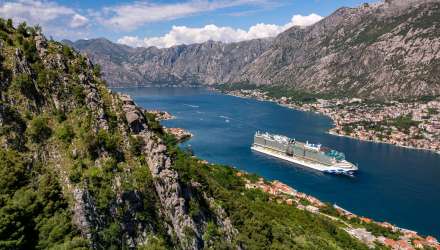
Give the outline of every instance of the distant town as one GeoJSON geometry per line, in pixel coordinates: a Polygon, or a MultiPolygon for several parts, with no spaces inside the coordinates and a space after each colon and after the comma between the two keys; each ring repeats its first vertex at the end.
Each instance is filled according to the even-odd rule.
{"type": "Polygon", "coordinates": [[[275,98],[268,95],[268,93],[257,89],[247,90],[242,89],[225,92],[228,94],[240,97],[257,99],[260,100],[272,101],[286,107],[304,111],[309,111],[323,114],[331,118],[334,123],[334,128],[330,129],[329,133],[341,136],[346,136],[362,140],[386,143],[404,147],[429,150],[440,154],[440,98],[424,101],[402,102],[395,101],[383,102],[374,102],[357,98],[327,99],[318,99],[312,102],[297,102],[295,99],[287,97],[275,98]]]}

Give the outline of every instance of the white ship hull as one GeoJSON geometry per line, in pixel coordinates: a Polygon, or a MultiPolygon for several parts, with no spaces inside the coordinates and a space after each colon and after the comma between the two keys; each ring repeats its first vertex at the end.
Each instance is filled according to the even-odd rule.
{"type": "Polygon", "coordinates": [[[251,149],[261,153],[275,157],[283,160],[301,165],[307,167],[320,171],[328,173],[341,174],[347,174],[351,175],[354,172],[358,170],[357,166],[349,162],[344,160],[345,161],[338,162],[333,165],[327,165],[312,161],[310,161],[294,156],[290,156],[275,150],[266,148],[255,144],[251,145],[251,149]]]}

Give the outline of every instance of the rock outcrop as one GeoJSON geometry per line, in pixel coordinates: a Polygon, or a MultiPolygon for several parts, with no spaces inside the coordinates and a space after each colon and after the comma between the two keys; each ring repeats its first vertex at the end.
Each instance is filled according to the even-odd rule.
{"type": "Polygon", "coordinates": [[[153,177],[154,185],[162,206],[162,211],[169,223],[168,228],[169,234],[176,234],[184,249],[199,249],[203,246],[201,240],[201,235],[193,219],[189,216],[185,198],[179,180],[178,172],[172,169],[172,160],[167,154],[167,146],[153,132],[149,131],[146,123],[146,119],[141,110],[137,107],[129,96],[125,95],[120,95],[123,105],[122,107],[125,113],[125,116],[133,132],[139,136],[143,142],[142,152],[145,154],[149,168],[153,177]],[[190,237],[189,232],[193,232],[196,237],[190,237]]]}

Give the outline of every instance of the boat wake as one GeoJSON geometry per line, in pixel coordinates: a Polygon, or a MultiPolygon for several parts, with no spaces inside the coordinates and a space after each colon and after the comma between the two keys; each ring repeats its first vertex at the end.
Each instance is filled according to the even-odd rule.
{"type": "Polygon", "coordinates": [[[201,106],[188,104],[183,104],[183,105],[194,108],[198,108],[201,106]]]}

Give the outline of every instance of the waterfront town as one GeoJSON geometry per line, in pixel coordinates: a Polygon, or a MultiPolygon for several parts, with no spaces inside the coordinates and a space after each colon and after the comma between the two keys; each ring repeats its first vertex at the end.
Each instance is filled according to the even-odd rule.
{"type": "Polygon", "coordinates": [[[437,239],[431,236],[424,237],[420,236],[417,232],[395,226],[387,222],[377,222],[369,218],[358,216],[336,205],[326,204],[314,197],[300,192],[285,184],[275,180],[271,182],[266,181],[262,178],[255,180],[251,180],[245,172],[237,172],[236,175],[244,179],[246,189],[258,189],[270,195],[272,201],[285,204],[296,207],[301,210],[305,210],[315,214],[324,216],[332,220],[340,222],[344,230],[353,237],[363,242],[371,248],[375,248],[378,244],[393,250],[430,249],[435,249],[440,250],[440,244],[437,239]]]}
{"type": "Polygon", "coordinates": [[[326,100],[322,99],[307,103],[300,103],[291,98],[286,97],[276,98],[270,97],[265,91],[255,90],[239,90],[229,91],[226,93],[235,96],[275,102],[283,106],[294,109],[319,113],[330,117],[334,123],[334,128],[330,129],[329,133],[341,136],[346,136],[362,140],[386,143],[404,147],[429,150],[435,152],[440,153],[440,98],[423,101],[403,102],[394,101],[384,102],[374,102],[357,98],[330,99],[326,100]]]}

